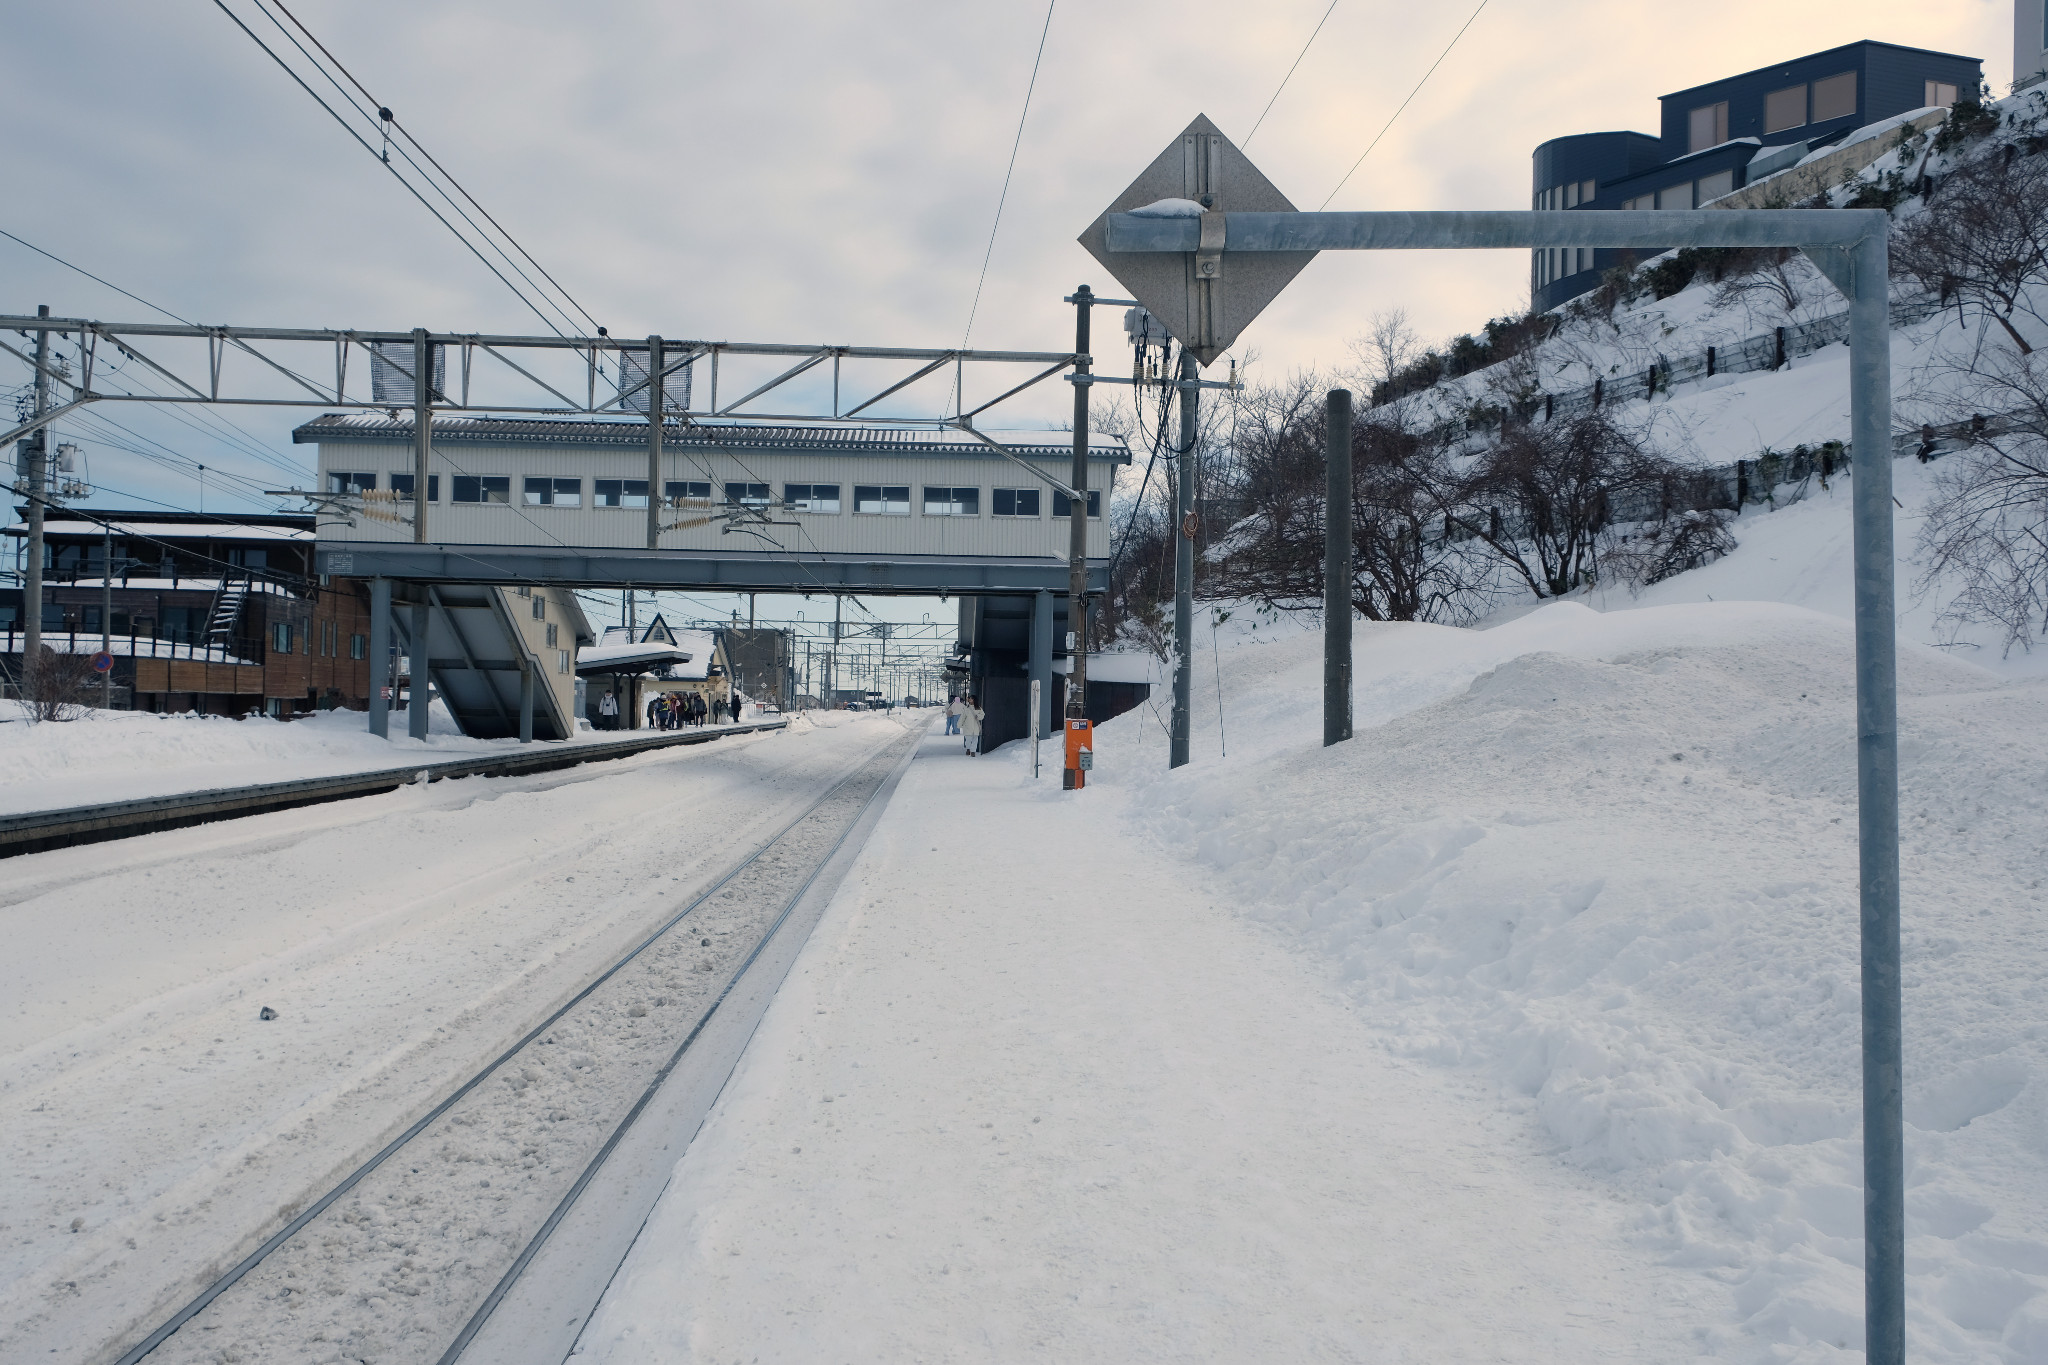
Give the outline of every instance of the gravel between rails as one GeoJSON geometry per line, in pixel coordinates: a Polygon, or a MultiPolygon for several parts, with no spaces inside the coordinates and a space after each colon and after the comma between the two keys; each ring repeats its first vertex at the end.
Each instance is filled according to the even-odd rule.
{"type": "Polygon", "coordinates": [[[172,1334],[147,1355],[150,1362],[433,1361],[494,1286],[631,1106],[847,830],[898,760],[906,740],[883,746],[815,808],[632,960],[172,1334]]]}

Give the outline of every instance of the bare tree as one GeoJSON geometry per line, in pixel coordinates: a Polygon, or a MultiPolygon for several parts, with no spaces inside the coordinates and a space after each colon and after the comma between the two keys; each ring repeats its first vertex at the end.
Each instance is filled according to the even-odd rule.
{"type": "Polygon", "coordinates": [[[35,667],[27,671],[23,701],[32,722],[75,720],[87,704],[88,685],[95,676],[90,655],[57,653],[44,645],[35,667]]]}
{"type": "Polygon", "coordinates": [[[2040,309],[2048,290],[2048,156],[2038,152],[2019,156],[2016,144],[2003,144],[2003,155],[1981,155],[1956,168],[1928,195],[1925,210],[1904,224],[1893,236],[1889,253],[1893,274],[1914,281],[1944,302],[1973,306],[1999,324],[2023,356],[2034,349],[2014,323],[2016,313],[2048,325],[2040,309]]]}
{"type": "Polygon", "coordinates": [[[1377,385],[1391,386],[1395,380],[1419,355],[1422,349],[1420,339],[1411,326],[1405,310],[1398,307],[1374,313],[1364,332],[1350,341],[1349,346],[1363,381],[1355,386],[1369,393],[1377,385]]]}

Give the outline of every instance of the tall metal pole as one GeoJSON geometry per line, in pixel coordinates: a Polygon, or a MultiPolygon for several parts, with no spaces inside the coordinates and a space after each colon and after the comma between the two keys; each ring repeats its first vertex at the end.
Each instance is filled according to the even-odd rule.
{"type": "MultiPolygon", "coordinates": [[[[1089,356],[1092,291],[1085,283],[1075,290],[1076,324],[1071,486],[1083,496],[1070,501],[1070,538],[1068,612],[1070,665],[1065,712],[1068,721],[1086,718],[1087,654],[1086,585],[1087,514],[1086,495],[1089,488],[1089,409],[1092,362],[1089,356]]],[[[1077,786],[1078,771],[1063,767],[1063,788],[1071,790],[1077,786]]]]}
{"type": "Polygon", "coordinates": [[[1352,394],[1347,388],[1330,391],[1326,401],[1326,463],[1327,467],[1325,573],[1324,746],[1351,739],[1353,732],[1352,699],[1352,448],[1352,394]]]}
{"type": "Polygon", "coordinates": [[[1903,1365],[1905,1354],[1901,975],[1896,676],[1894,520],[1891,461],[1891,378],[1886,231],[1880,226],[1854,248],[1850,299],[1853,556],[1855,569],[1854,608],[1856,638],[1865,1195],[1866,1357],[1870,1365],[1903,1365]]]}
{"type": "Polygon", "coordinates": [[[431,363],[432,353],[426,329],[416,327],[413,331],[413,358],[415,385],[414,426],[414,480],[413,519],[415,543],[424,544],[428,538],[428,520],[427,515],[431,450],[431,428],[433,392],[431,363]]]}
{"type": "MultiPolygon", "coordinates": [[[[43,579],[45,502],[47,498],[48,450],[48,425],[40,427],[17,448],[27,458],[27,541],[23,598],[24,648],[19,682],[24,700],[35,695],[36,676],[40,668],[43,579]]],[[[37,335],[35,354],[36,370],[33,381],[35,415],[39,417],[49,407],[48,374],[49,332],[40,330],[37,335]]],[[[37,317],[49,317],[49,306],[39,304],[37,317]]]]}
{"type": "Polygon", "coordinates": [[[1192,662],[1191,647],[1193,631],[1192,602],[1194,540],[1197,528],[1194,509],[1195,459],[1199,371],[1194,355],[1183,347],[1178,381],[1180,422],[1175,530],[1175,612],[1174,616],[1175,664],[1170,733],[1170,768],[1185,766],[1189,761],[1192,662]]]}
{"type": "Polygon", "coordinates": [[[108,656],[108,667],[102,678],[102,710],[111,710],[113,675],[111,660],[111,593],[112,557],[111,526],[103,526],[103,559],[102,634],[101,654],[108,656]]]}
{"type": "Polygon", "coordinates": [[[648,445],[646,544],[650,550],[658,548],[660,530],[661,464],[663,448],[665,407],[663,387],[663,376],[665,351],[663,338],[651,334],[648,339],[648,372],[646,392],[649,418],[648,445]]]}
{"type": "Polygon", "coordinates": [[[369,637],[370,681],[368,704],[368,727],[371,734],[388,739],[390,698],[387,692],[392,680],[391,635],[391,580],[380,576],[371,580],[371,613],[369,637]]]}

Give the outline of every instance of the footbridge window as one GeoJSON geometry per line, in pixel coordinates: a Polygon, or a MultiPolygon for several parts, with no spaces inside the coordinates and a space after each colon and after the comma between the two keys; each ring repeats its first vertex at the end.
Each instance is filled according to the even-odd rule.
{"type": "Polygon", "coordinates": [[[992,514],[997,517],[1039,517],[1041,508],[1040,490],[1035,488],[1019,489],[996,488],[992,492],[992,514]]]}
{"type": "Polygon", "coordinates": [[[378,485],[376,472],[353,472],[331,471],[328,476],[330,493],[346,495],[374,491],[378,485]]]}
{"type": "Polygon", "coordinates": [[[888,515],[908,516],[910,512],[909,486],[854,486],[855,514],[888,515]]]}
{"type": "Polygon", "coordinates": [[[594,506],[646,509],[648,497],[648,482],[644,480],[598,479],[593,481],[594,506]]]}
{"type": "Polygon", "coordinates": [[[767,483],[743,482],[726,482],[724,486],[726,504],[754,507],[767,507],[772,501],[770,487],[767,483]]]}
{"type": "Polygon", "coordinates": [[[688,505],[708,506],[711,500],[711,483],[707,481],[668,481],[664,483],[664,497],[673,508],[688,505]]]}
{"type": "Polygon", "coordinates": [[[510,479],[506,476],[483,476],[455,475],[452,481],[452,502],[459,503],[509,505],[510,479]]]}
{"type": "Polygon", "coordinates": [[[923,513],[928,516],[979,516],[979,487],[940,487],[926,486],[923,490],[923,513]]]}
{"type": "Polygon", "coordinates": [[[784,503],[789,510],[820,514],[837,514],[841,511],[840,484],[805,484],[785,483],[784,503]]]}
{"type": "MultiPolygon", "coordinates": [[[[401,500],[409,500],[413,497],[415,486],[415,476],[411,473],[392,472],[388,475],[389,487],[395,496],[401,500]]],[[[440,502],[440,475],[431,473],[428,477],[427,501],[431,503],[440,502]]]]}
{"type": "Polygon", "coordinates": [[[580,478],[543,477],[524,479],[524,503],[529,506],[561,506],[582,507],[582,482],[580,478]]]}
{"type": "MultiPolygon", "coordinates": [[[[1071,501],[1065,494],[1055,490],[1053,494],[1053,514],[1055,518],[1069,517],[1071,513],[1071,501]]],[[[1100,490],[1090,490],[1087,495],[1087,517],[1097,518],[1101,515],[1100,490]]]]}

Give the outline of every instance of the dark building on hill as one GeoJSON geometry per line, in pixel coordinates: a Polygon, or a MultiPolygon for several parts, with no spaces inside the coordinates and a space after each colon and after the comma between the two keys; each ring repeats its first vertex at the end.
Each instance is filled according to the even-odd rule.
{"type": "MultiPolygon", "coordinates": [[[[1941,108],[1974,96],[1982,80],[1982,59],[1865,40],[1664,95],[1659,136],[1623,131],[1573,135],[1544,141],[1533,152],[1533,209],[1689,209],[1705,205],[1814,152],[1839,143],[1856,130],[1921,108],[1941,108]]],[[[1621,252],[1603,248],[1545,248],[1532,251],[1531,306],[1546,311],[1594,288],[1603,272],[1618,263],[1621,252]]]]}
{"type": "MultiPolygon", "coordinates": [[[[60,653],[97,653],[105,636],[114,661],[115,703],[135,709],[237,715],[258,711],[281,718],[318,709],[365,707],[369,685],[367,589],[354,580],[324,579],[314,572],[314,519],[311,514],[233,515],[161,511],[81,513],[58,509],[47,514],[43,598],[40,609],[44,645],[60,653]]],[[[25,627],[23,591],[18,587],[0,591],[0,666],[10,687],[19,676],[25,627]]],[[[24,526],[5,528],[17,561],[27,545],[24,526]]]]}

